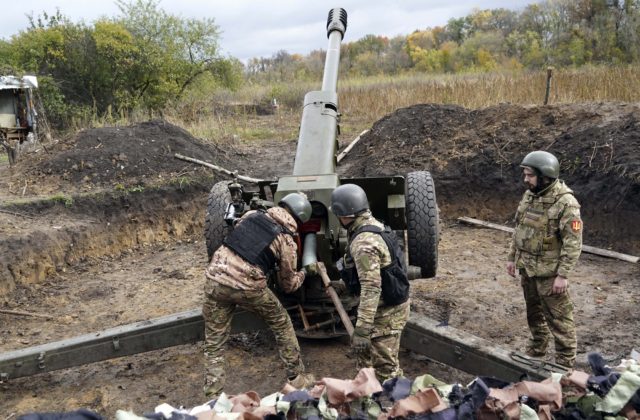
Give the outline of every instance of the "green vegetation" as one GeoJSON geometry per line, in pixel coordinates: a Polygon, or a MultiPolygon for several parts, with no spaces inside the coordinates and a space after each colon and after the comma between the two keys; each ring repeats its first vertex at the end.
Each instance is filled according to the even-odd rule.
{"type": "Polygon", "coordinates": [[[62,203],[65,207],[70,207],[72,206],[74,201],[73,197],[61,193],[57,194],[56,194],[49,197],[49,200],[56,202],[62,203]]]}
{"type": "MultiPolygon", "coordinates": [[[[295,137],[304,93],[319,88],[326,53],[320,49],[305,56],[280,51],[269,58],[253,58],[245,66],[237,60],[219,55],[219,29],[213,18],[185,19],[163,12],[157,0],[116,0],[121,14],[89,23],[73,23],[59,11],[54,15],[31,16],[29,28],[0,43],[0,68],[4,72],[37,74],[40,80],[39,94],[50,122],[59,129],[121,124],[160,115],[205,139],[236,138],[248,141],[284,133],[287,139],[295,137]],[[278,102],[279,127],[262,126],[253,113],[230,108],[240,103],[266,107],[274,97],[278,102]]],[[[358,115],[356,126],[363,126],[400,107],[423,102],[450,103],[476,108],[506,101],[516,103],[542,103],[547,66],[554,66],[551,102],[598,100],[637,101],[639,96],[640,24],[640,0],[546,0],[517,12],[505,9],[477,10],[465,17],[450,19],[445,26],[421,29],[407,35],[390,38],[372,35],[342,44],[340,72],[340,106],[345,116],[358,115]]]]}

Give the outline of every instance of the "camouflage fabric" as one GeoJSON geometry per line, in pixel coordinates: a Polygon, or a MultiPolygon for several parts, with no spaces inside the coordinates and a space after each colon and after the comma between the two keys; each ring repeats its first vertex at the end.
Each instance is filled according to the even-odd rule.
{"type": "Polygon", "coordinates": [[[532,337],[527,348],[527,353],[534,356],[544,356],[551,335],[554,339],[556,363],[568,367],[573,367],[576,358],[577,346],[576,332],[573,314],[573,304],[569,295],[568,291],[558,294],[551,294],[552,287],[555,277],[529,277],[523,272],[521,278],[521,284],[523,289],[527,313],[527,320],[532,337]]]}
{"type": "Polygon", "coordinates": [[[516,214],[516,227],[509,255],[508,260],[515,262],[518,269],[524,269],[529,277],[543,277],[559,275],[567,278],[577,262],[581,252],[582,242],[582,221],[580,215],[580,206],[569,188],[560,180],[556,180],[547,188],[538,194],[526,191],[518,207],[516,214]]]}
{"type": "MultiPolygon", "coordinates": [[[[391,264],[391,256],[384,240],[380,235],[369,232],[362,232],[349,244],[350,253],[357,270],[361,288],[361,292],[356,324],[356,328],[360,328],[371,332],[371,341],[372,347],[370,353],[358,355],[358,367],[374,367],[380,380],[403,375],[399,365],[398,355],[401,333],[407,321],[409,314],[409,301],[395,306],[384,306],[381,296],[381,278],[380,269],[391,264]]],[[[383,228],[382,224],[372,217],[370,211],[358,216],[349,227],[349,236],[363,225],[372,225],[383,228]]]]}
{"type": "Polygon", "coordinates": [[[300,349],[290,317],[274,293],[268,288],[260,290],[239,290],[221,284],[217,284],[206,293],[203,308],[203,315],[205,322],[205,339],[204,348],[206,368],[205,386],[204,390],[207,397],[218,396],[223,390],[225,383],[225,362],[223,352],[224,346],[229,336],[232,316],[233,312],[238,306],[256,313],[261,317],[274,333],[279,352],[279,356],[284,363],[288,378],[304,373],[305,369],[300,354],[300,349]]]}
{"type": "Polygon", "coordinates": [[[556,362],[568,367],[574,366],[577,346],[572,302],[568,292],[552,295],[552,287],[556,276],[568,277],[577,262],[581,252],[583,227],[580,215],[580,207],[571,190],[560,180],[556,180],[548,187],[536,195],[530,191],[525,192],[516,212],[516,225],[508,260],[514,262],[521,275],[521,280],[527,311],[527,320],[532,337],[527,350],[528,354],[536,356],[544,355],[551,335],[553,336],[556,350],[556,362]]]}
{"type": "MultiPolygon", "coordinates": [[[[216,284],[222,284],[240,290],[261,290],[267,287],[267,277],[260,267],[249,263],[223,244],[214,254],[205,272],[206,277],[205,292],[209,293],[216,284]]],[[[272,243],[270,247],[279,263],[277,272],[279,285],[284,292],[290,293],[298,289],[304,280],[304,272],[296,271],[297,265],[297,245],[292,236],[288,234],[279,234],[272,243]]],[[[280,207],[275,207],[268,210],[267,215],[293,233],[297,231],[297,225],[293,217],[284,209],[280,207]]],[[[248,212],[242,217],[245,218],[254,212],[248,212]]]]}

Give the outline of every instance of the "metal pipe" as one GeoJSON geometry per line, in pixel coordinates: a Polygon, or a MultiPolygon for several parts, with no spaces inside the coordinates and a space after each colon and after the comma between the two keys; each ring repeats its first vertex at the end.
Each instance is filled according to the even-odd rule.
{"type": "Polygon", "coordinates": [[[303,246],[302,262],[302,266],[305,267],[309,265],[317,262],[317,242],[316,233],[307,233],[304,239],[303,246]]]}

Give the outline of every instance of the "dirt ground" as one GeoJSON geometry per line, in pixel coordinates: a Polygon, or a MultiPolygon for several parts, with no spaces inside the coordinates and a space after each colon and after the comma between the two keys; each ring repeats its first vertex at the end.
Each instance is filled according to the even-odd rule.
{"type": "MultiPolygon", "coordinates": [[[[91,129],[65,139],[11,168],[0,165],[0,308],[52,315],[53,320],[0,314],[0,351],[9,351],[199,307],[207,254],[201,231],[208,189],[221,177],[204,168],[173,158],[174,152],[205,160],[250,176],[268,178],[291,173],[295,139],[266,141],[250,147],[245,144],[208,144],[165,122],[155,121],[130,127],[91,129]]],[[[464,215],[509,224],[522,190],[517,163],[531,149],[544,148],[560,156],[563,175],[581,203],[585,224],[585,243],[637,255],[640,251],[640,110],[637,104],[600,103],[534,107],[504,105],[478,110],[438,105],[419,105],[399,110],[375,123],[338,168],[343,176],[395,175],[425,169],[433,173],[442,220],[437,278],[412,281],[412,310],[437,319],[448,318],[451,326],[477,335],[508,349],[521,349],[528,338],[520,285],[505,273],[504,261],[510,236],[503,232],[460,225],[455,218],[464,215]]],[[[90,408],[111,418],[118,408],[150,413],[159,403],[190,406],[202,403],[202,345],[186,345],[0,383],[0,420],[28,412],[90,408]]],[[[598,351],[613,362],[640,348],[639,265],[584,253],[571,281],[579,343],[578,364],[584,368],[588,351],[598,351]]],[[[269,332],[235,335],[229,346],[229,393],[255,390],[263,396],[278,389],[286,379],[269,332]]],[[[301,340],[306,367],[316,375],[350,378],[357,372],[346,341],[301,340]]],[[[407,376],[429,373],[445,381],[466,383],[472,376],[404,351],[400,357],[407,376]]],[[[341,139],[342,147],[351,139],[341,139]]]]}

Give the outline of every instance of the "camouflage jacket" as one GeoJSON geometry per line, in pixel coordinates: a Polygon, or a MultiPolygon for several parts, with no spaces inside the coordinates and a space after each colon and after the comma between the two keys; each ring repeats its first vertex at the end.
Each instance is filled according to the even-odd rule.
{"type": "Polygon", "coordinates": [[[381,276],[380,269],[391,264],[391,254],[383,238],[378,234],[370,232],[362,232],[352,241],[351,236],[359,227],[366,225],[372,225],[383,228],[383,224],[377,221],[369,211],[357,217],[348,229],[350,253],[357,270],[361,288],[356,327],[362,327],[370,330],[373,326],[375,316],[379,305],[383,304],[381,297],[381,276]]]}
{"type": "MultiPolygon", "coordinates": [[[[206,280],[205,287],[205,292],[209,292],[217,283],[240,290],[259,290],[267,287],[267,277],[261,268],[248,262],[239,256],[223,244],[214,254],[209,265],[205,271],[206,280]]],[[[278,282],[284,292],[289,293],[299,288],[305,277],[304,272],[296,271],[297,265],[297,244],[292,236],[282,232],[271,243],[270,248],[278,262],[278,282]]],[[[293,217],[284,209],[280,207],[275,207],[267,210],[267,215],[291,232],[297,232],[297,225],[293,217]]],[[[249,211],[240,219],[239,223],[254,211],[249,211]]]]}
{"type": "Polygon", "coordinates": [[[518,207],[515,218],[516,226],[511,245],[508,260],[514,262],[517,269],[524,269],[527,275],[531,277],[549,277],[557,275],[567,277],[576,264],[581,253],[583,224],[580,215],[580,206],[571,191],[562,180],[557,180],[539,194],[526,191],[518,207]]]}

